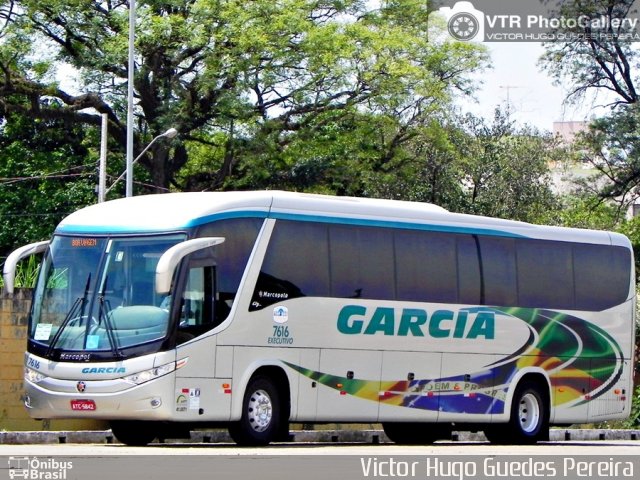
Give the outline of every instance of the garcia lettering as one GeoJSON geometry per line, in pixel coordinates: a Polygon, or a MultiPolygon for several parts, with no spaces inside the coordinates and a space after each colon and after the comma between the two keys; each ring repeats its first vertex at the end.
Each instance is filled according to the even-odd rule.
{"type": "Polygon", "coordinates": [[[126,369],[123,367],[86,367],[82,369],[82,373],[89,374],[109,374],[126,373],[126,369]]]}
{"type": "Polygon", "coordinates": [[[369,315],[366,307],[358,305],[347,305],[340,311],[337,321],[337,328],[341,333],[351,335],[362,334],[366,335],[407,336],[441,338],[473,339],[482,338],[489,340],[495,339],[495,314],[491,311],[480,311],[472,313],[464,310],[456,312],[448,310],[437,310],[429,316],[426,310],[418,309],[407,309],[397,310],[391,307],[378,307],[369,315]]]}

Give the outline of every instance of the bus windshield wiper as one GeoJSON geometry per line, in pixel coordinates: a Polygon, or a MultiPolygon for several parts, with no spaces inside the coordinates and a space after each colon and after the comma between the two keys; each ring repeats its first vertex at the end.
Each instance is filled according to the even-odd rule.
{"type": "Polygon", "coordinates": [[[72,320],[79,317],[74,317],[75,313],[80,309],[80,319],[82,319],[87,301],[91,278],[91,273],[89,273],[86,284],[83,296],[77,298],[57,331],[51,341],[45,354],[46,358],[51,358],[55,347],[63,332],[71,321],[72,320]]]}
{"type": "Polygon", "coordinates": [[[109,341],[111,350],[115,357],[120,358],[124,357],[124,354],[120,351],[116,336],[114,332],[110,316],[106,309],[105,305],[110,303],[105,299],[105,295],[108,278],[108,276],[106,276],[98,299],[99,303],[98,321],[98,325],[102,324],[102,320],[104,317],[105,328],[109,341]]]}

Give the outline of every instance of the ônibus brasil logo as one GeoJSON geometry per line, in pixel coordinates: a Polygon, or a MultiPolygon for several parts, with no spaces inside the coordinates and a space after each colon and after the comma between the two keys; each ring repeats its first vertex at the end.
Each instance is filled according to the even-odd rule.
{"type": "Polygon", "coordinates": [[[68,478],[67,471],[73,469],[73,462],[69,461],[60,461],[53,458],[38,459],[36,456],[32,458],[25,456],[10,456],[8,460],[9,472],[9,477],[11,480],[20,478],[27,479],[38,479],[65,480],[68,478]]]}

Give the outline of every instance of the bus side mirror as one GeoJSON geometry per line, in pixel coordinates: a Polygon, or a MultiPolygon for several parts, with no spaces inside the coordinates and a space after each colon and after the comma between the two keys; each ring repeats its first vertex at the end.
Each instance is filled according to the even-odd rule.
{"type": "Polygon", "coordinates": [[[226,238],[220,237],[205,237],[185,241],[177,244],[166,251],[160,258],[156,267],[155,284],[156,293],[161,295],[170,293],[171,283],[175,270],[182,259],[190,253],[220,244],[224,242],[226,238]]]}
{"type": "Polygon", "coordinates": [[[24,258],[44,252],[47,248],[50,242],[47,240],[26,245],[15,250],[8,256],[4,265],[3,274],[5,289],[8,294],[13,294],[14,290],[15,275],[17,264],[24,258]]]}

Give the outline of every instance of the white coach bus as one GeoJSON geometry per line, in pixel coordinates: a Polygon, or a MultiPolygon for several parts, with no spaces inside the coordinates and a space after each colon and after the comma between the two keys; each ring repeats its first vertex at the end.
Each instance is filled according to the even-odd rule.
{"type": "Polygon", "coordinates": [[[619,419],[628,416],[631,408],[634,337],[634,262],[629,239],[614,233],[550,227],[453,213],[429,204],[266,191],[262,192],[186,193],[134,197],[95,205],[71,214],[59,224],[51,240],[17,249],[5,264],[6,289],[12,291],[16,263],[25,256],[46,251],[33,297],[25,359],[25,404],[32,418],[89,418],[110,420],[114,435],[125,444],[141,445],[197,427],[227,426],[234,441],[244,445],[261,445],[288,438],[289,423],[381,423],[390,440],[414,445],[448,437],[452,430],[483,430],[493,442],[530,443],[548,438],[549,426],[619,419]]]}

